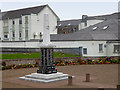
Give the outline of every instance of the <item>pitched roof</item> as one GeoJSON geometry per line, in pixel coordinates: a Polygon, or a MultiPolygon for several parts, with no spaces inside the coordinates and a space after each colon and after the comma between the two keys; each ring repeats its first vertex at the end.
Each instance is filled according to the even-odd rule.
{"type": "Polygon", "coordinates": [[[47,6],[48,5],[43,5],[41,6],[33,7],[21,9],[15,10],[10,11],[2,12],[2,19],[7,19],[10,18],[8,19],[20,18],[22,14],[23,15],[30,15],[31,13],[36,14],[38,14],[43,8],[47,6]]]}
{"type": "Polygon", "coordinates": [[[84,29],[80,30],[76,32],[67,34],[63,34],[51,35],[51,40],[60,41],[69,41],[73,40],[73,41],[88,40],[119,40],[118,37],[120,35],[120,31],[117,30],[119,30],[118,28],[120,27],[120,23],[118,23],[118,19],[109,19],[107,20],[106,20],[100,23],[96,24],[84,29]],[[97,27],[96,30],[93,30],[94,27],[97,27]],[[107,28],[103,29],[103,28],[107,26],[107,28]]]}
{"type": "MultiPolygon", "coordinates": [[[[120,18],[120,12],[115,13],[106,15],[92,16],[88,16],[86,20],[105,20],[112,19],[116,19],[120,18]]],[[[68,24],[75,25],[79,25],[80,23],[81,21],[82,23],[82,19],[74,19],[70,20],[66,20],[58,21],[58,27],[61,23],[61,26],[67,26],[68,24]]]]}
{"type": "Polygon", "coordinates": [[[90,16],[86,18],[89,20],[97,19],[100,20],[105,20],[112,19],[116,19],[120,18],[120,12],[116,12],[116,13],[105,15],[94,16],[90,16]]]}

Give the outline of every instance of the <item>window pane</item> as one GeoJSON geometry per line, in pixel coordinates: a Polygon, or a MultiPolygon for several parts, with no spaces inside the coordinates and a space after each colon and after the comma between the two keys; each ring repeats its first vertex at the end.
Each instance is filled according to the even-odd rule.
{"type": "Polygon", "coordinates": [[[116,53],[120,53],[120,45],[114,45],[114,52],[116,53]]]}
{"type": "Polygon", "coordinates": [[[4,38],[8,38],[8,33],[6,32],[4,32],[4,38]]]}
{"type": "Polygon", "coordinates": [[[15,21],[13,19],[12,23],[15,24],[15,21]]]}
{"type": "Polygon", "coordinates": [[[19,36],[21,39],[22,35],[22,32],[19,32],[19,36]]]}
{"type": "Polygon", "coordinates": [[[83,53],[86,54],[87,54],[87,48],[83,48],[83,53]]]}
{"type": "Polygon", "coordinates": [[[25,24],[28,24],[28,16],[25,16],[25,24]]]}
{"type": "Polygon", "coordinates": [[[15,37],[15,32],[13,32],[13,37],[15,37]]]}
{"type": "Polygon", "coordinates": [[[3,22],[4,26],[8,26],[8,20],[4,20],[3,22]]]}
{"type": "Polygon", "coordinates": [[[99,52],[103,51],[103,44],[99,44],[99,52]]]}
{"type": "Polygon", "coordinates": [[[22,24],[22,20],[19,20],[19,24],[22,24]]]}

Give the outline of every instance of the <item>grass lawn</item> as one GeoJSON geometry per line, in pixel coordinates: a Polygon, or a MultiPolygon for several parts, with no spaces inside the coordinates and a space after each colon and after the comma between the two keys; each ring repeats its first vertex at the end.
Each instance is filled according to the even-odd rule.
{"type": "MultiPolygon", "coordinates": [[[[19,53],[15,54],[2,54],[0,55],[0,59],[27,59],[36,58],[40,58],[40,53],[19,53]]],[[[81,57],[78,55],[65,54],[58,52],[54,52],[53,56],[56,57],[81,57]]]]}

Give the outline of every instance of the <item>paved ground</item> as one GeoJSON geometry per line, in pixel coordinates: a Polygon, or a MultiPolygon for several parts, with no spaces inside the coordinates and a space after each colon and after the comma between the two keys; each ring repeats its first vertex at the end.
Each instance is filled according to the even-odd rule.
{"type": "Polygon", "coordinates": [[[24,69],[8,70],[2,71],[2,87],[5,88],[116,88],[116,86],[118,83],[118,65],[116,64],[110,64],[108,65],[83,65],[67,66],[59,66],[55,68],[57,68],[59,72],[61,72],[71,75],[75,76],[77,77],[73,79],[73,84],[72,86],[68,86],[67,84],[67,80],[59,81],[60,82],[46,83],[42,83],[27,81],[23,80],[20,80],[17,78],[28,74],[35,73],[38,68],[28,68],[24,69]],[[91,75],[91,82],[85,82],[85,75],[86,73],[90,73],[91,75]]]}

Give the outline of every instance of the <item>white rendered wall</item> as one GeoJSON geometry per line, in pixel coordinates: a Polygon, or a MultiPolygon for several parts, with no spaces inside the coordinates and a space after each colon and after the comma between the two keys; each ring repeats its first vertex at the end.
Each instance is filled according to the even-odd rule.
{"type": "Polygon", "coordinates": [[[31,14],[31,39],[34,39],[33,35],[35,33],[39,34],[38,35],[38,37],[37,35],[35,39],[40,39],[40,32],[43,32],[44,28],[44,15],[45,13],[49,14],[49,26],[50,34],[57,34],[57,28],[56,30],[57,22],[57,18],[51,10],[47,7],[45,7],[38,15],[34,14],[31,14]]]}
{"type": "Polygon", "coordinates": [[[114,53],[114,45],[120,45],[117,43],[107,43],[107,56],[120,56],[120,54],[116,53],[114,53]]]}
{"type": "Polygon", "coordinates": [[[79,30],[83,29],[90,26],[90,25],[94,25],[98,23],[105,21],[103,20],[87,20],[87,26],[84,25],[84,22],[79,24],[79,30]]]}
{"type": "Polygon", "coordinates": [[[19,19],[17,18],[18,19],[14,19],[15,23],[15,41],[18,41],[19,39],[19,19]]]}
{"type": "MultiPolygon", "coordinates": [[[[31,16],[30,20],[31,18],[30,24],[31,22],[31,32],[30,36],[31,38],[29,39],[34,39],[34,32],[35,33],[39,34],[41,31],[41,27],[40,29],[41,24],[39,20],[37,15],[35,14],[31,14],[30,18],[31,16]]],[[[36,38],[39,39],[39,35],[35,37],[36,40],[36,38]]]]}
{"type": "MultiPolygon", "coordinates": [[[[114,45],[117,45],[117,43],[112,43],[108,44],[108,43],[106,44],[106,41],[59,41],[61,42],[57,41],[58,42],[54,41],[52,42],[56,47],[54,48],[78,48],[80,47],[87,48],[87,54],[83,54],[83,56],[89,57],[93,57],[106,56],[118,56],[118,55],[117,53],[113,53],[114,47],[114,45]],[[103,44],[103,52],[101,54],[99,51],[99,44],[103,44]],[[104,46],[104,45],[106,45],[106,49],[104,46]]],[[[26,48],[39,48],[41,44],[41,42],[3,42],[3,44],[1,41],[0,43],[2,43],[2,46],[0,46],[1,47],[11,47],[26,48]]]]}
{"type": "Polygon", "coordinates": [[[22,40],[25,40],[25,16],[22,16],[22,40]]]}
{"type": "Polygon", "coordinates": [[[75,47],[79,48],[80,47],[87,48],[87,54],[83,54],[83,56],[90,56],[88,57],[92,56],[90,57],[97,56],[106,56],[106,48],[103,48],[103,53],[100,53],[99,50],[99,44],[103,44],[103,47],[106,43],[106,41],[74,41],[68,42],[70,41],[67,41],[63,42],[53,42],[54,45],[56,45],[56,47],[61,48],[66,48],[67,46],[67,48],[71,47],[75,47]]]}
{"type": "Polygon", "coordinates": [[[0,37],[2,41],[3,39],[3,22],[4,21],[0,20],[0,37]]]}
{"type": "Polygon", "coordinates": [[[9,37],[9,41],[12,41],[12,19],[9,19],[8,24],[9,37]]]}

